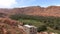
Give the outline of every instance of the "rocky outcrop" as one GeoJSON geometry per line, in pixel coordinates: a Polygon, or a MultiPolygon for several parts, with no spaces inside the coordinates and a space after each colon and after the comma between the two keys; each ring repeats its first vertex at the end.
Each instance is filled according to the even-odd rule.
{"type": "Polygon", "coordinates": [[[24,24],[18,21],[14,20],[13,20],[9,18],[0,18],[0,31],[1,33],[0,34],[25,34],[25,30],[24,30],[23,26],[21,26],[22,25],[24,24]],[[19,28],[18,26],[19,25],[22,27],[19,28]]]}

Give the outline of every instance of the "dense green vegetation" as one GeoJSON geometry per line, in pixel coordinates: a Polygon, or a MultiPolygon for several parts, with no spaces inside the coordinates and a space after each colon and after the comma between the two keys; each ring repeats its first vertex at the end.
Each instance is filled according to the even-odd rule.
{"type": "MultiPolygon", "coordinates": [[[[46,30],[50,28],[51,29],[52,28],[52,30],[60,30],[60,17],[53,17],[53,16],[50,16],[50,17],[43,17],[43,16],[32,16],[33,15],[15,14],[15,15],[11,15],[10,18],[15,20],[18,20],[24,23],[24,24],[32,24],[32,25],[35,25],[38,29],[40,28],[40,29],[45,29],[43,28],[45,26],[47,29],[46,30]],[[49,27],[49,28],[46,27],[49,27]]],[[[43,32],[44,30],[42,30],[43,32]]],[[[41,31],[41,30],[40,30],[41,31]]]]}

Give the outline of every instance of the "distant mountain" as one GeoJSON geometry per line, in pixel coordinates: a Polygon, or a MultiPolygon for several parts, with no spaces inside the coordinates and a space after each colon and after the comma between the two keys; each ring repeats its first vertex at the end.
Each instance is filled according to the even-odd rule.
{"type": "Polygon", "coordinates": [[[31,6],[29,7],[19,8],[7,9],[0,9],[0,13],[4,13],[8,15],[17,14],[23,14],[32,15],[45,16],[51,16],[60,17],[60,6],[51,6],[44,8],[45,7],[35,6],[31,6]]]}

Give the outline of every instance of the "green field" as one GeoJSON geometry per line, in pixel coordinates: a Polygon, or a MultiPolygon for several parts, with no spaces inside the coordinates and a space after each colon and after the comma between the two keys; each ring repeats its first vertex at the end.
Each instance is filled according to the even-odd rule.
{"type": "Polygon", "coordinates": [[[10,16],[11,19],[17,20],[25,24],[30,24],[36,26],[37,28],[41,28],[38,30],[42,31],[55,32],[56,32],[60,33],[60,17],[55,17],[51,16],[47,17],[42,16],[38,16],[26,15],[21,14],[18,14],[10,16]]]}
{"type": "Polygon", "coordinates": [[[41,25],[43,25],[45,24],[39,21],[33,20],[29,19],[31,20],[27,19],[19,19],[19,21],[24,23],[27,24],[31,24],[37,27],[41,25]]]}

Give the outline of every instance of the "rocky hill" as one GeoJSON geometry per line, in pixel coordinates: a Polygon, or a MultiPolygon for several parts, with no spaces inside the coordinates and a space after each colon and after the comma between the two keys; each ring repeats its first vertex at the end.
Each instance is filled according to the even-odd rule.
{"type": "Polygon", "coordinates": [[[60,6],[51,6],[44,8],[45,7],[35,6],[30,6],[30,7],[18,8],[8,9],[4,9],[0,8],[0,13],[3,13],[7,15],[18,14],[23,14],[32,15],[45,16],[51,16],[60,17],[60,6]]]}
{"type": "Polygon", "coordinates": [[[12,20],[8,18],[0,18],[0,34],[25,34],[25,32],[23,28],[23,26],[21,26],[22,25],[24,25],[22,23],[15,20],[12,20]],[[20,24],[20,28],[19,27],[18,24],[19,26],[20,24]]]}

